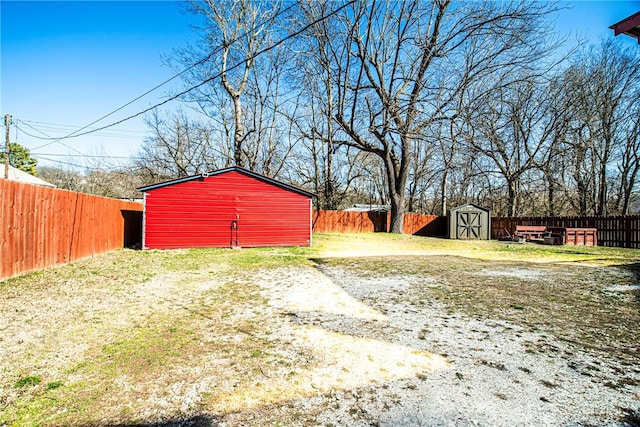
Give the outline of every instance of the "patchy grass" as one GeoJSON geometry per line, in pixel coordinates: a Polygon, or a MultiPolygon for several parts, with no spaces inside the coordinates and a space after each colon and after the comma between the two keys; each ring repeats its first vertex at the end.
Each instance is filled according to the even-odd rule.
{"type": "Polygon", "coordinates": [[[267,303],[257,287],[246,279],[261,269],[309,262],[299,249],[255,249],[257,250],[116,251],[58,268],[41,271],[8,280],[0,284],[0,319],[3,336],[0,340],[8,350],[0,366],[0,425],[57,425],[106,423],[135,421],[135,414],[143,414],[151,396],[171,403],[171,392],[165,385],[200,379],[203,371],[200,367],[216,360],[217,366],[206,374],[224,378],[254,374],[269,358],[269,351],[275,344],[262,337],[264,320],[257,309],[267,303]]]}
{"type": "Polygon", "coordinates": [[[307,264],[309,256],[317,251],[313,248],[250,248],[241,250],[219,249],[156,250],[146,251],[137,251],[126,249],[99,255],[57,268],[48,269],[0,281],[0,290],[20,288],[21,290],[40,289],[64,281],[81,281],[84,287],[99,286],[108,286],[112,288],[125,288],[158,275],[174,272],[200,279],[202,275],[219,276],[229,273],[239,274],[244,272],[249,274],[264,268],[273,268],[285,265],[307,264]]]}
{"type": "MultiPolygon", "coordinates": [[[[158,422],[158,416],[179,418],[195,408],[222,413],[233,397],[234,411],[248,400],[261,402],[265,408],[295,394],[286,388],[304,382],[304,371],[317,363],[312,349],[275,337],[264,308],[268,303],[254,277],[269,269],[305,267],[317,262],[352,270],[365,277],[401,276],[412,282],[411,292],[405,296],[416,302],[436,299],[451,309],[472,316],[498,318],[548,331],[579,346],[637,362],[638,290],[621,294],[608,292],[606,286],[637,284],[640,251],[584,247],[548,247],[496,242],[471,242],[373,233],[357,235],[315,234],[313,248],[200,249],[167,251],[115,251],[61,267],[37,272],[0,282],[0,425],[81,425],[158,422]],[[282,378],[282,389],[267,384],[275,378],[282,378]],[[626,270],[606,266],[629,266],[626,270]],[[244,397],[238,390],[252,391],[244,397]]],[[[266,414],[271,423],[311,423],[311,415],[281,410],[280,415],[266,414]]],[[[541,351],[540,343],[532,343],[531,351],[541,351]]]]}
{"type": "Polygon", "coordinates": [[[23,377],[21,378],[17,381],[16,382],[14,386],[16,388],[23,388],[35,386],[39,384],[42,381],[40,376],[26,376],[28,377],[23,377]]]}
{"type": "MultiPolygon", "coordinates": [[[[203,292],[190,304],[185,304],[176,298],[172,313],[152,312],[142,321],[120,325],[106,314],[101,317],[101,326],[108,322],[108,328],[118,328],[118,334],[106,336],[96,332],[83,334],[79,339],[59,337],[51,343],[29,343],[20,355],[20,365],[38,367],[43,371],[42,375],[22,377],[15,382],[16,392],[11,393],[2,404],[0,424],[27,425],[110,424],[116,422],[133,422],[159,400],[174,405],[179,414],[181,404],[172,393],[171,385],[197,382],[208,376],[229,384],[237,378],[252,378],[265,364],[276,363],[268,352],[277,344],[261,337],[264,320],[252,309],[267,302],[258,295],[255,285],[234,282],[223,284],[203,292]],[[73,358],[56,362],[54,341],[64,340],[66,346],[81,346],[85,350],[73,358]],[[247,312],[254,315],[247,318],[247,312]]],[[[5,381],[14,374],[4,370],[0,387],[5,388],[5,381]]],[[[219,386],[223,394],[229,392],[228,386],[219,386]]],[[[94,325],[86,325],[86,329],[94,329],[94,325]]]]}
{"type": "MultiPolygon", "coordinates": [[[[404,294],[418,307],[426,301],[438,301],[445,304],[451,312],[460,312],[472,317],[499,319],[526,326],[531,330],[550,332],[560,339],[591,351],[598,351],[631,364],[637,362],[638,347],[637,340],[637,326],[640,321],[640,290],[627,291],[623,295],[606,291],[612,285],[632,285],[640,282],[636,261],[640,253],[631,251],[623,252],[624,258],[617,252],[586,250],[586,263],[541,263],[546,253],[555,259],[558,253],[564,254],[566,250],[535,252],[535,259],[530,262],[477,259],[446,256],[408,256],[357,258],[338,258],[318,260],[328,266],[344,268],[354,274],[367,278],[401,276],[412,284],[411,290],[404,294]],[[614,267],[593,265],[592,255],[597,252],[599,264],[620,264],[623,259],[631,264],[614,267]]],[[[568,251],[570,257],[585,256],[582,251],[568,251]]],[[[533,256],[530,251],[518,253],[528,257],[533,256]]],[[[545,350],[532,347],[532,351],[545,350]]]]}

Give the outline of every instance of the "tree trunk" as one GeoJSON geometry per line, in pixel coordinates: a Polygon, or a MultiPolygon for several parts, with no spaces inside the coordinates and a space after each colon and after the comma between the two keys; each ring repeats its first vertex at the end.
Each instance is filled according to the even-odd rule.
{"type": "Polygon", "coordinates": [[[607,175],[606,170],[607,164],[607,160],[606,157],[604,162],[600,166],[600,170],[598,176],[599,181],[598,186],[598,190],[596,212],[596,216],[601,216],[606,214],[607,186],[607,181],[606,183],[607,175]]]}
{"type": "Polygon", "coordinates": [[[550,174],[547,174],[548,192],[548,212],[547,210],[548,215],[552,217],[555,216],[555,186],[553,178],[550,174]]]}
{"type": "Polygon", "coordinates": [[[507,203],[508,217],[515,217],[518,209],[517,202],[517,195],[516,182],[511,180],[507,180],[508,190],[508,199],[507,203]]]}
{"type": "Polygon", "coordinates": [[[576,187],[578,207],[578,215],[582,216],[586,216],[587,212],[587,196],[588,186],[582,174],[581,169],[585,163],[586,155],[585,148],[579,145],[575,147],[575,159],[573,177],[576,183],[576,187]]]}
{"type": "Polygon", "coordinates": [[[441,182],[441,195],[440,199],[441,211],[441,216],[446,216],[448,207],[447,204],[448,177],[448,170],[449,169],[445,168],[441,182]]]}
{"type": "Polygon", "coordinates": [[[587,193],[588,189],[582,179],[577,179],[577,186],[578,208],[578,216],[587,216],[587,193]]]}
{"type": "Polygon", "coordinates": [[[388,152],[385,159],[388,185],[391,207],[391,221],[389,229],[390,233],[403,234],[403,228],[405,208],[405,194],[406,184],[408,177],[408,172],[406,166],[406,161],[399,164],[393,160],[388,152]]]}
{"type": "Polygon", "coordinates": [[[391,194],[391,216],[389,230],[390,234],[391,233],[403,234],[404,214],[404,198],[396,194],[391,194]]]}
{"type": "Polygon", "coordinates": [[[333,137],[333,122],[331,118],[333,106],[333,89],[331,83],[331,75],[328,69],[324,81],[327,94],[327,103],[324,117],[328,118],[326,123],[327,127],[326,158],[325,185],[325,199],[327,200],[329,209],[337,209],[336,190],[334,182],[333,161],[334,148],[333,137]]]}
{"type": "Polygon", "coordinates": [[[242,107],[241,103],[240,96],[233,96],[234,110],[235,129],[234,136],[234,161],[236,166],[243,167],[242,152],[242,145],[244,134],[244,130],[242,112],[242,107]]]}
{"type": "Polygon", "coordinates": [[[629,215],[630,205],[631,198],[633,194],[633,183],[636,182],[636,178],[640,169],[640,163],[636,163],[635,167],[634,167],[632,172],[627,180],[628,184],[624,186],[624,192],[622,210],[620,213],[623,215],[629,215]]]}

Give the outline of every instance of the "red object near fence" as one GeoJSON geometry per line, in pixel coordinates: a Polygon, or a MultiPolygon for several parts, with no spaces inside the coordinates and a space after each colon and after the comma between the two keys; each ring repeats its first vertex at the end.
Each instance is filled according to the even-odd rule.
{"type": "Polygon", "coordinates": [[[147,249],[222,247],[301,246],[311,246],[311,211],[313,194],[289,185],[239,167],[231,167],[138,188],[145,193],[145,210],[143,230],[143,247],[147,249]]]}
{"type": "Polygon", "coordinates": [[[593,228],[566,228],[564,231],[564,243],[567,244],[573,245],[598,246],[597,229],[593,228]]]}
{"type": "Polygon", "coordinates": [[[59,265],[122,247],[127,239],[127,232],[133,232],[127,224],[127,219],[142,211],[142,204],[41,186],[0,179],[0,222],[2,229],[0,244],[0,278],[6,278],[38,269],[59,265]]]}
{"type": "Polygon", "coordinates": [[[640,215],[624,216],[588,217],[514,217],[492,218],[492,238],[497,239],[512,234],[518,225],[543,225],[553,228],[578,229],[593,229],[597,232],[592,239],[598,246],[632,248],[640,249],[640,215]]]}

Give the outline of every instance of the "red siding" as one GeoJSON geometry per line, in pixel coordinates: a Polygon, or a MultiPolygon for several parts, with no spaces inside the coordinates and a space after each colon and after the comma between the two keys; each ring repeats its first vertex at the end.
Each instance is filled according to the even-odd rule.
{"type": "Polygon", "coordinates": [[[146,248],[155,249],[210,247],[230,247],[236,240],[235,231],[231,231],[232,221],[237,221],[237,232],[238,246],[245,247],[270,246],[309,246],[311,242],[310,198],[306,196],[236,171],[230,171],[224,173],[156,188],[145,193],[145,205],[144,244],[146,248]]]}

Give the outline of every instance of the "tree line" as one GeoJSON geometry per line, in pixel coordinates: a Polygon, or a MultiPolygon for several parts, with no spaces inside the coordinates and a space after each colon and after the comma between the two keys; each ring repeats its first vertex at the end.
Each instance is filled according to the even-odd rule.
{"type": "Polygon", "coordinates": [[[488,207],[497,215],[623,215],[639,212],[638,179],[640,155],[640,49],[610,38],[597,45],[571,49],[553,33],[553,18],[562,3],[517,1],[497,2],[455,2],[448,0],[406,0],[262,2],[254,0],[207,0],[188,3],[189,10],[199,22],[200,43],[177,50],[164,61],[182,74],[186,88],[194,88],[181,98],[182,108],[155,112],[146,118],[150,133],[130,170],[142,181],[153,182],[236,164],[303,187],[318,194],[318,209],[341,209],[355,202],[391,204],[391,231],[401,232],[404,211],[445,214],[449,207],[471,202],[488,207]]]}

